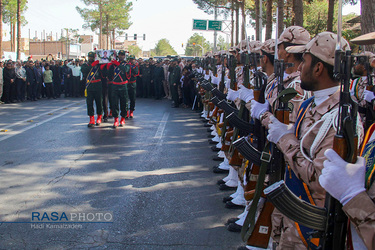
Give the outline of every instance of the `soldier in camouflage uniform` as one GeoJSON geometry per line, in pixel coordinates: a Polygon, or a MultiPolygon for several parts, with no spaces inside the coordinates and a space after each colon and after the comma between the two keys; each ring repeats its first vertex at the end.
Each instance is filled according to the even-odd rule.
{"type": "MultiPolygon", "coordinates": [[[[333,78],[333,68],[337,35],[330,32],[324,32],[319,34],[306,45],[293,47],[290,52],[303,53],[303,61],[298,68],[301,73],[301,86],[304,90],[313,91],[314,97],[304,102],[303,106],[304,108],[300,110],[297,121],[293,127],[280,123],[275,117],[270,116],[269,131],[267,139],[271,142],[276,143],[278,147],[284,155],[285,160],[288,165],[285,181],[289,185],[295,186],[303,183],[305,188],[304,192],[310,197],[306,202],[322,207],[324,206],[325,196],[325,191],[318,182],[319,177],[323,168],[323,162],[327,159],[324,153],[327,149],[332,148],[335,131],[333,123],[337,118],[337,114],[340,94],[339,83],[333,78]],[[321,126],[324,121],[327,126],[321,126]]],[[[308,240],[299,228],[303,227],[285,217],[281,218],[277,217],[277,222],[273,221],[273,232],[281,232],[281,236],[277,249],[302,249],[307,248],[308,240]]],[[[343,50],[349,49],[348,43],[342,38],[343,50]]],[[[319,244],[319,239],[314,239],[310,242],[315,245],[319,244]]]]}

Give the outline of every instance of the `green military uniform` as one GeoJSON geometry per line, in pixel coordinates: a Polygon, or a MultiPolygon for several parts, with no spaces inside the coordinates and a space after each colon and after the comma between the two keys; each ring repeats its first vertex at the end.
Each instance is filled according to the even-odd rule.
{"type": "Polygon", "coordinates": [[[110,94],[111,98],[111,108],[113,117],[118,117],[119,113],[119,101],[120,103],[121,117],[126,117],[128,108],[128,89],[127,85],[130,74],[130,67],[125,61],[119,62],[116,61],[111,64],[109,68],[108,75],[111,80],[112,85],[110,94]]]}
{"type": "Polygon", "coordinates": [[[94,116],[94,107],[93,105],[95,100],[97,114],[100,115],[103,113],[102,100],[102,84],[101,79],[103,72],[99,65],[97,61],[91,63],[84,63],[81,67],[81,71],[83,75],[86,80],[86,87],[87,95],[86,99],[88,116],[94,116]]]}
{"type": "MultiPolygon", "coordinates": [[[[130,61],[128,64],[130,68],[129,82],[127,85],[128,89],[128,93],[130,101],[130,111],[134,111],[135,109],[136,90],[136,81],[137,77],[139,74],[139,67],[138,63],[132,64],[130,61]]],[[[129,59],[135,59],[134,56],[130,56],[129,59]]]]}

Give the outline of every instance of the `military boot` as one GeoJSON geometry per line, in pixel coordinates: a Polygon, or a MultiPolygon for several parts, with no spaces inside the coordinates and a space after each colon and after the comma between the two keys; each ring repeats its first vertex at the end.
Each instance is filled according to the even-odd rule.
{"type": "Polygon", "coordinates": [[[121,127],[125,125],[125,117],[121,117],[120,124],[121,127]]]}
{"type": "Polygon", "coordinates": [[[88,125],[88,127],[94,127],[95,125],[95,120],[94,116],[90,116],[90,121],[88,125]]]}
{"type": "Polygon", "coordinates": [[[113,128],[117,128],[119,125],[119,121],[118,117],[115,117],[114,120],[113,128]]]}
{"type": "Polygon", "coordinates": [[[97,117],[96,124],[98,127],[102,122],[102,115],[98,115],[97,117]]]}

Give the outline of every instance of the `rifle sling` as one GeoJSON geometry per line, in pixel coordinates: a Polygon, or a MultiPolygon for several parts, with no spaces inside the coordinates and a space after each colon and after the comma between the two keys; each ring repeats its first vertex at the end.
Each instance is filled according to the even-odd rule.
{"type": "Polygon", "coordinates": [[[270,148],[270,144],[271,143],[267,142],[262,153],[261,159],[260,170],[258,177],[258,180],[256,185],[255,194],[253,200],[246,218],[242,228],[241,231],[241,236],[243,241],[247,243],[247,241],[251,235],[255,227],[255,220],[258,203],[260,198],[263,191],[264,184],[267,168],[268,165],[271,160],[271,156],[269,153],[270,148]]]}

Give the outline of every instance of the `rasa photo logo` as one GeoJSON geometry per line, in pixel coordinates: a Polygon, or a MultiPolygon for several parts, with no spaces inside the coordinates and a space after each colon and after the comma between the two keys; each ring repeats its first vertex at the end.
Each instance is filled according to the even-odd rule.
{"type": "Polygon", "coordinates": [[[65,211],[61,212],[53,211],[54,212],[46,211],[35,211],[31,213],[31,228],[38,229],[52,228],[61,229],[81,229],[83,223],[113,223],[113,212],[71,212],[65,211]]]}

